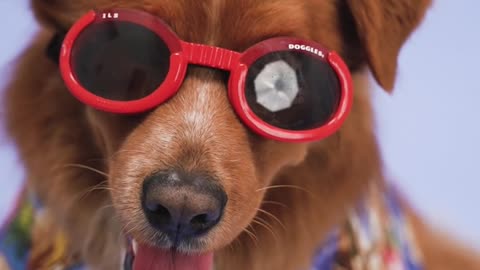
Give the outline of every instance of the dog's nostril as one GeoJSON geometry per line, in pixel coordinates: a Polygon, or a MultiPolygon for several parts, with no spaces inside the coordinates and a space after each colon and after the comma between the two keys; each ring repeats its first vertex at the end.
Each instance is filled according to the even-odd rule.
{"type": "Polygon", "coordinates": [[[210,225],[211,224],[217,222],[217,221],[220,217],[220,213],[218,212],[219,213],[207,214],[202,214],[195,216],[191,219],[190,224],[193,228],[197,228],[199,230],[205,229],[209,227],[210,225]]]}
{"type": "Polygon", "coordinates": [[[148,211],[153,212],[160,212],[169,211],[166,208],[159,204],[158,203],[146,202],[145,205],[148,210],[148,211]]]}
{"type": "Polygon", "coordinates": [[[207,223],[208,223],[208,215],[206,214],[201,214],[194,217],[193,218],[190,222],[191,225],[196,226],[202,226],[207,223]]]}
{"type": "Polygon", "coordinates": [[[152,216],[156,221],[156,222],[164,224],[170,222],[171,216],[171,215],[168,209],[162,205],[157,203],[148,203],[148,201],[145,205],[146,207],[146,211],[148,211],[150,216],[152,216]]]}

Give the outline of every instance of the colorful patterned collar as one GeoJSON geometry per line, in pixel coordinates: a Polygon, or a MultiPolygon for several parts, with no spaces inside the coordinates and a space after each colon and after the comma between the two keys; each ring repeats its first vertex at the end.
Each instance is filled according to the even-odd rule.
{"type": "MultiPolygon", "coordinates": [[[[359,207],[350,211],[348,222],[343,226],[333,231],[326,241],[317,252],[310,270],[422,270],[419,253],[410,229],[410,223],[401,206],[399,198],[393,190],[382,193],[374,190],[359,207]]],[[[48,269],[77,270],[83,269],[74,258],[67,258],[65,254],[66,240],[62,233],[57,230],[52,232],[53,225],[48,222],[48,213],[40,208],[39,204],[32,203],[32,200],[19,200],[14,217],[8,225],[0,229],[0,269],[18,270],[23,269],[48,269]],[[35,232],[41,231],[41,241],[36,241],[35,232]],[[50,240],[46,240],[45,234],[52,236],[50,240]]]]}

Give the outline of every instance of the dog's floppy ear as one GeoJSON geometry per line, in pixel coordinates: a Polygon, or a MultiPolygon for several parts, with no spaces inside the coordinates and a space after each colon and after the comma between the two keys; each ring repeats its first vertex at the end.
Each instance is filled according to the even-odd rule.
{"type": "Polygon", "coordinates": [[[390,91],[393,89],[397,70],[397,57],[402,46],[414,29],[418,26],[431,2],[431,0],[345,0],[355,22],[359,38],[368,59],[368,63],[376,80],[385,90],[390,91]]]}
{"type": "Polygon", "coordinates": [[[41,24],[46,27],[51,28],[58,30],[67,30],[76,19],[86,11],[86,7],[82,6],[85,1],[73,0],[31,0],[31,4],[34,15],[41,24]]]}

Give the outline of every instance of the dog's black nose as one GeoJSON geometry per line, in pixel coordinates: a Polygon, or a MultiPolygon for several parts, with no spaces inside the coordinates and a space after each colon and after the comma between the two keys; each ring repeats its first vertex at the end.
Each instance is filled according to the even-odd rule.
{"type": "Polygon", "coordinates": [[[189,174],[182,172],[172,171],[166,172],[158,173],[145,179],[143,186],[142,203],[143,209],[148,221],[153,227],[167,235],[173,241],[179,241],[186,238],[196,237],[205,233],[212,228],[218,223],[222,216],[224,207],[227,201],[227,195],[218,183],[208,176],[196,174],[189,174]]]}

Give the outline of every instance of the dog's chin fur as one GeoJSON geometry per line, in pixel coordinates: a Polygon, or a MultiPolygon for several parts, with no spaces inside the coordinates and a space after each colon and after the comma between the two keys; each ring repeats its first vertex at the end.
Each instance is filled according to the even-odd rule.
{"type": "MultiPolygon", "coordinates": [[[[118,269],[126,232],[140,242],[153,243],[153,231],[141,212],[139,196],[143,178],[163,168],[178,167],[191,171],[204,171],[215,174],[230,199],[220,224],[200,240],[202,244],[194,248],[185,246],[185,251],[215,251],[216,270],[308,269],[314,251],[333,227],[345,220],[347,210],[359,200],[371,184],[381,187],[384,182],[379,151],[376,141],[369,93],[368,68],[382,87],[389,90],[393,87],[398,53],[402,45],[421,20],[429,4],[430,0],[357,0],[199,1],[189,0],[128,1],[96,0],[92,1],[54,0],[32,0],[35,14],[44,27],[21,57],[5,96],[7,129],[18,148],[26,169],[30,187],[48,208],[56,224],[65,230],[69,239],[69,251],[96,269],[118,269]],[[352,72],[354,84],[354,105],[351,113],[339,132],[320,142],[309,144],[287,144],[265,140],[249,132],[236,117],[228,102],[225,84],[217,73],[199,68],[191,68],[178,94],[166,103],[146,115],[120,116],[96,111],[80,103],[69,94],[60,77],[58,66],[45,57],[44,51],[54,31],[68,29],[77,18],[90,8],[124,7],[144,10],[163,18],[183,40],[215,45],[240,51],[268,37],[286,35],[312,39],[341,54],[352,72]]],[[[480,263],[466,250],[457,248],[429,229],[410,209],[428,269],[479,269],[480,263]]]]}

